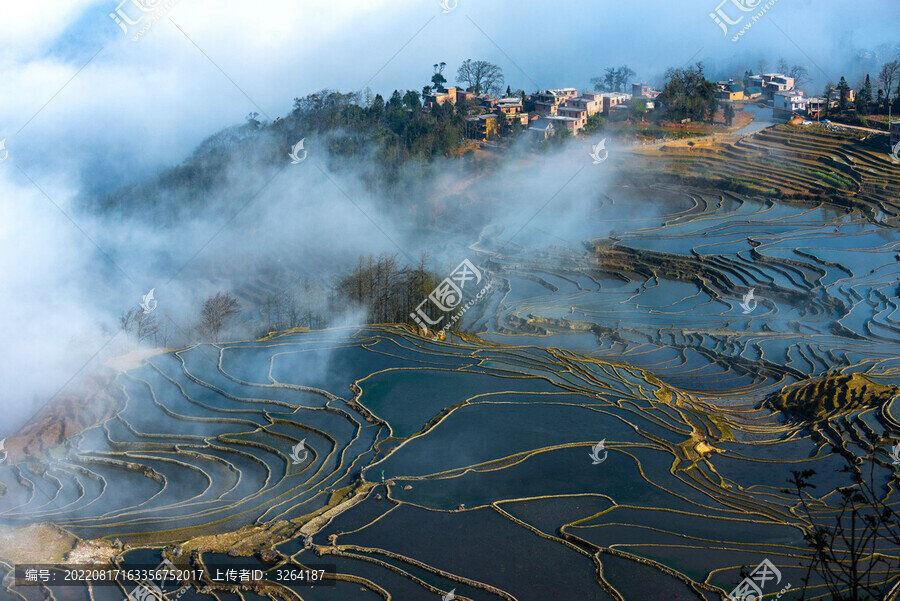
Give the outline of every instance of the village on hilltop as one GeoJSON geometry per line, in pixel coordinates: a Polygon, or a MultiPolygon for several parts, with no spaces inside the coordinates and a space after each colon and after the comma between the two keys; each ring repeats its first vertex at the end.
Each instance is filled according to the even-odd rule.
{"type": "Polygon", "coordinates": [[[643,83],[634,83],[631,93],[619,92],[580,92],[575,88],[547,89],[528,95],[523,92],[518,96],[507,96],[495,97],[489,94],[476,95],[472,92],[453,87],[436,90],[425,95],[423,104],[425,110],[448,103],[454,105],[462,101],[472,102],[484,112],[467,117],[467,138],[478,140],[489,140],[502,136],[501,116],[508,126],[519,125],[538,137],[546,139],[558,132],[566,131],[575,136],[591,126],[592,117],[602,116],[610,120],[625,120],[632,115],[631,101],[636,100],[643,101],[647,111],[654,109],[654,101],[660,92],[643,83]]]}
{"type": "MultiPolygon", "coordinates": [[[[632,83],[630,92],[626,92],[621,76],[612,91],[581,91],[573,87],[540,90],[531,94],[522,91],[514,92],[508,86],[505,94],[477,93],[477,88],[444,87],[442,75],[423,91],[423,110],[428,111],[440,106],[450,105],[458,109],[465,105],[465,138],[472,141],[487,142],[504,138],[511,132],[527,131],[534,139],[547,140],[554,136],[588,134],[602,129],[603,122],[646,121],[657,122],[667,117],[661,91],[643,82],[632,83]]],[[[736,107],[748,104],[771,108],[772,119],[780,121],[794,120],[807,124],[815,121],[831,123],[830,118],[839,120],[848,113],[854,118],[867,114],[862,107],[883,105],[880,89],[878,99],[870,98],[861,104],[857,94],[842,77],[838,85],[828,83],[823,96],[807,96],[797,84],[805,69],[791,75],[775,72],[754,74],[747,70],[741,82],[731,79],[715,82],[714,102],[725,111],[724,125],[731,126],[736,107]]],[[[900,141],[900,121],[888,119],[891,144],[900,141]]],[[[626,67],[620,67],[626,75],[634,73],[626,67]]],[[[681,118],[680,124],[690,123],[691,118],[681,118]]]]}

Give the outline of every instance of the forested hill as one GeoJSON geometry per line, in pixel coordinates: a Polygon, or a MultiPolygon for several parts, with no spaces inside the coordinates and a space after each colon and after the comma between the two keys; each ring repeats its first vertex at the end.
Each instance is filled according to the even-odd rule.
{"type": "Polygon", "coordinates": [[[470,107],[463,103],[458,106],[443,105],[424,112],[418,91],[396,92],[386,101],[381,96],[323,90],[294,100],[294,109],[285,117],[266,122],[251,112],[244,124],[227,128],[206,139],[181,165],[166,170],[149,180],[126,187],[92,203],[90,208],[135,215],[154,209],[153,214],[175,218],[183,211],[196,209],[221,190],[239,191],[244,185],[251,194],[265,168],[276,168],[291,163],[287,153],[302,138],[305,148],[332,170],[354,169],[379,186],[394,187],[402,185],[402,166],[413,158],[425,164],[436,158],[461,156],[468,148],[464,140],[464,116],[470,107]]]}

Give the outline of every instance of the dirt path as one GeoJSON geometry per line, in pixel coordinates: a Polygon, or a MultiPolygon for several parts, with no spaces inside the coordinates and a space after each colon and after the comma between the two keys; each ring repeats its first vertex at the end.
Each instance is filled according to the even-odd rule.
{"type": "MultiPolygon", "coordinates": [[[[872,133],[884,135],[888,135],[888,131],[877,129],[834,122],[830,122],[831,126],[852,129],[872,133]]],[[[821,125],[829,125],[829,124],[818,123],[821,125]]]]}
{"type": "Polygon", "coordinates": [[[700,142],[704,144],[719,142],[736,142],[745,137],[762,130],[775,125],[774,123],[762,129],[751,132],[741,132],[756,119],[750,113],[740,112],[736,114],[735,124],[730,131],[713,132],[688,138],[672,139],[658,139],[651,142],[638,142],[631,145],[631,150],[648,149],[658,148],[665,145],[672,146],[691,146],[691,142],[695,143],[700,142]],[[750,118],[746,118],[748,114],[750,118]]]}

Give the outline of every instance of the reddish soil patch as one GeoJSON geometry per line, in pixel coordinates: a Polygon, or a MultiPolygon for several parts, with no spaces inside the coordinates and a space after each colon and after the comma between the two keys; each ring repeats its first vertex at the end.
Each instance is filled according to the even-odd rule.
{"type": "Polygon", "coordinates": [[[6,446],[9,462],[16,462],[41,453],[115,414],[123,405],[123,399],[119,391],[112,387],[113,371],[106,369],[85,378],[75,387],[75,391],[61,396],[46,407],[42,409],[15,434],[7,439],[6,446]]]}
{"type": "Polygon", "coordinates": [[[706,134],[721,133],[739,129],[747,126],[755,117],[750,113],[742,111],[736,111],[734,117],[733,122],[731,126],[725,126],[724,111],[720,109],[716,112],[712,123],[708,122],[698,122],[678,123],[661,121],[657,124],[662,128],[674,132],[680,132],[698,134],[706,134]]]}

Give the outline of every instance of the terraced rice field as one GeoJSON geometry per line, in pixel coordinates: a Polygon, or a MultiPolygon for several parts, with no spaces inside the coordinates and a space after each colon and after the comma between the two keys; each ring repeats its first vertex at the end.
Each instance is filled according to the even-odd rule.
{"type": "Polygon", "coordinates": [[[830,131],[821,126],[803,126],[779,125],[740,139],[734,143],[702,144],[692,147],[686,145],[662,147],[662,160],[653,161],[654,170],[674,173],[691,180],[702,179],[731,185],[740,190],[741,184],[748,185],[760,192],[783,199],[802,199],[829,202],[833,204],[862,210],[879,222],[898,218],[897,200],[900,193],[895,163],[891,161],[882,137],[847,130],[830,131]]]}
{"type": "MultiPolygon", "coordinates": [[[[279,334],[258,341],[202,345],[152,357],[141,367],[118,375],[113,386],[122,408],[45,459],[0,466],[0,520],[9,526],[51,521],[82,538],[124,542],[124,563],[158,562],[161,550],[180,563],[222,564],[253,553],[263,562],[332,563],[336,585],[269,590],[267,594],[303,600],[439,599],[449,591],[466,600],[719,600],[742,581],[741,569],[768,559],[782,572],[783,599],[798,599],[809,553],[802,534],[808,524],[786,482],[792,470],[813,469],[817,474],[809,505],[815,515],[830,517],[837,502],[834,489],[849,483],[840,452],[876,455],[874,477],[886,502],[897,508],[896,472],[888,452],[900,435],[900,402],[893,396],[900,372],[898,290],[897,169],[859,145],[834,136],[796,156],[788,131],[767,130],[727,151],[733,175],[745,169],[780,189],[810,195],[829,193],[808,170],[816,166],[854,182],[842,195],[863,211],[850,212],[817,202],[781,202],[771,198],[664,184],[613,189],[597,207],[597,218],[636,194],[647,200],[646,216],[615,223],[617,234],[575,248],[497,250],[486,237],[471,249],[496,291],[465,315],[469,335],[432,341],[399,324],[279,334]],[[787,406],[812,397],[823,401],[811,424],[778,409],[772,395],[822,381],[813,392],[782,396],[787,406]],[[301,440],[308,452],[298,464],[290,454],[301,440]],[[752,287],[757,302],[749,312],[740,306],[752,287]],[[853,390],[884,391],[884,403],[853,390]],[[591,458],[592,447],[605,440],[601,462],[591,458]],[[890,216],[881,223],[870,218],[876,209],[890,216]]],[[[218,587],[167,587],[167,598],[257,601],[266,590],[218,587]]],[[[56,598],[122,599],[123,589],[53,590],[56,598]]],[[[716,163],[718,148],[671,160],[716,163]]],[[[41,588],[6,588],[11,598],[41,599],[41,588]]],[[[830,598],[815,577],[806,598],[830,598]]],[[[876,577],[897,588],[900,574],[883,572],[876,577]]],[[[894,558],[900,551],[883,540],[877,550],[894,558]]]]}

